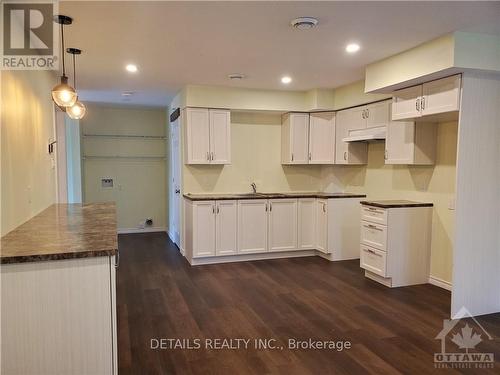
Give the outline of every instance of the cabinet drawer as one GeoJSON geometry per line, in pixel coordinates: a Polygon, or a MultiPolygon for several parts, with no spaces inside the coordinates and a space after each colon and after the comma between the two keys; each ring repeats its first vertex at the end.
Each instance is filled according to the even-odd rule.
{"type": "Polygon", "coordinates": [[[387,225],[387,210],[380,208],[372,206],[363,205],[362,208],[362,213],[361,211],[362,218],[360,219],[367,221],[380,224],[387,225]]]}
{"type": "Polygon", "coordinates": [[[386,266],[387,260],[386,256],[388,255],[385,252],[378,250],[369,246],[361,245],[360,258],[360,267],[366,270],[381,276],[387,277],[386,266]]]}
{"type": "Polygon", "coordinates": [[[362,244],[374,247],[383,251],[386,251],[387,233],[387,227],[379,224],[375,224],[367,221],[362,221],[361,230],[361,242],[362,244]]]}

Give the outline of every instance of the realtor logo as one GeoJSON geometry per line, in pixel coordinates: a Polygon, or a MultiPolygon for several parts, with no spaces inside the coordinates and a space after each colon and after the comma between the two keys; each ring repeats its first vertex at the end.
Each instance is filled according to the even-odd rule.
{"type": "Polygon", "coordinates": [[[486,340],[493,340],[491,336],[473,316],[469,312],[464,306],[456,315],[454,319],[443,319],[443,328],[435,338],[441,341],[441,353],[434,353],[434,362],[436,368],[453,368],[457,369],[476,368],[494,368],[494,353],[489,353],[481,352],[475,348],[482,342],[486,340]],[[447,345],[451,350],[446,351],[447,345]]]}
{"type": "Polygon", "coordinates": [[[57,25],[53,22],[54,10],[55,6],[53,2],[40,2],[2,1],[2,13],[1,17],[2,21],[2,51],[1,68],[8,70],[48,70],[57,69],[56,63],[57,59],[54,55],[58,48],[57,25]]]}

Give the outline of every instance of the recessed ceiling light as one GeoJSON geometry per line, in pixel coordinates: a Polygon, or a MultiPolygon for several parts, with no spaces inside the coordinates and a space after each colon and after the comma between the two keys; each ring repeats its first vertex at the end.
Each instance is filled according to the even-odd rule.
{"type": "Polygon", "coordinates": [[[312,17],[300,17],[291,21],[290,24],[293,27],[300,30],[305,30],[313,28],[318,24],[318,20],[316,18],[312,17]]]}
{"type": "Polygon", "coordinates": [[[284,76],[281,78],[281,82],[284,84],[288,84],[292,82],[292,78],[288,76],[284,76]]]}
{"type": "Polygon", "coordinates": [[[126,66],[126,70],[129,72],[134,73],[138,71],[138,69],[136,65],[134,64],[127,64],[126,66]]]}
{"type": "Polygon", "coordinates": [[[129,97],[133,95],[134,93],[134,91],[123,91],[121,95],[124,97],[129,97]]]}
{"type": "Polygon", "coordinates": [[[353,43],[351,43],[346,46],[346,52],[350,53],[354,53],[360,50],[360,48],[359,44],[353,43]]]}
{"type": "Polygon", "coordinates": [[[228,77],[229,79],[234,80],[240,80],[245,78],[247,77],[243,74],[239,73],[232,73],[234,74],[229,74],[228,77]]]}

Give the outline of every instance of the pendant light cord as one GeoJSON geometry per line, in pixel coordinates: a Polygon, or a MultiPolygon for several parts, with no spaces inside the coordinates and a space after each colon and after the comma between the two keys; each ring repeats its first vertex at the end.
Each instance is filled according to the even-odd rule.
{"type": "Polygon", "coordinates": [[[73,54],[73,72],[74,76],[73,83],[74,88],[76,89],[76,61],[75,63],[76,59],[75,54],[73,54]]]}
{"type": "Polygon", "coordinates": [[[62,22],[61,25],[61,39],[62,47],[61,45],[62,51],[61,49],[62,55],[62,62],[63,72],[63,76],[65,76],[65,60],[64,56],[65,52],[64,47],[64,26],[62,22]]]}

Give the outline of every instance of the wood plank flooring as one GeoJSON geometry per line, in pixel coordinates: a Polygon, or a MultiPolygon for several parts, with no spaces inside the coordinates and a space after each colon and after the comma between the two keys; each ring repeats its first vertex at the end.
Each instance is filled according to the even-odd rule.
{"type": "Polygon", "coordinates": [[[120,265],[117,274],[117,290],[119,375],[132,374],[395,374],[500,373],[500,314],[485,315],[478,320],[494,339],[480,343],[482,351],[494,353],[496,362],[494,369],[435,369],[434,353],[440,351],[440,342],[434,338],[443,327],[443,319],[449,318],[450,292],[430,285],[389,289],[365,278],[358,261],[330,262],[317,257],[271,260],[191,267],[164,233],[119,235],[120,265]],[[205,339],[275,339],[277,349],[256,349],[250,343],[248,349],[209,350],[204,347],[205,339]],[[289,338],[321,340],[345,340],[353,343],[349,350],[291,350],[287,345],[289,338]],[[200,339],[201,349],[151,349],[151,339],[200,339]]]}

